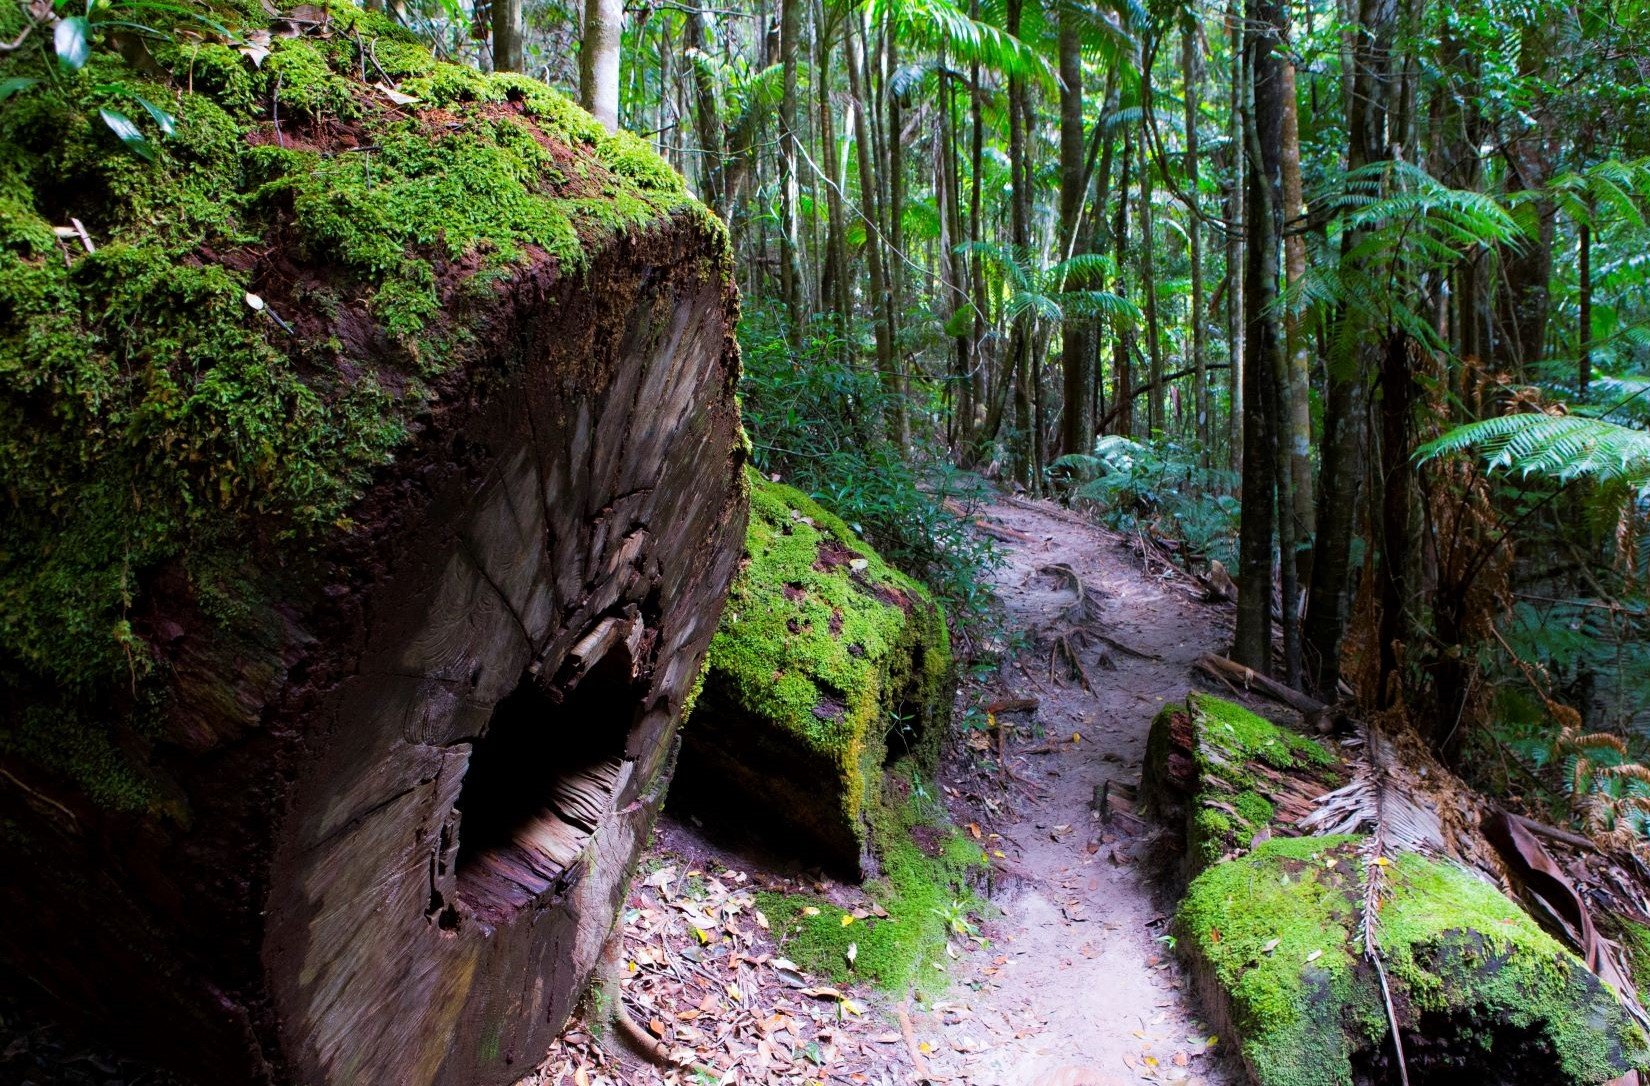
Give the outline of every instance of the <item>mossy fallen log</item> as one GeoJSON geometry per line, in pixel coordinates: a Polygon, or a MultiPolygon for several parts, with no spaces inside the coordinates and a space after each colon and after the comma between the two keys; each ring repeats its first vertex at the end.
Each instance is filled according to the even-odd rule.
{"type": "Polygon", "coordinates": [[[1478,871],[1447,857],[1374,849],[1364,835],[1302,836],[1298,825],[1347,774],[1337,754],[1222,699],[1196,694],[1159,714],[1150,737],[1142,789],[1155,813],[1186,829],[1188,886],[1173,923],[1177,951],[1187,960],[1220,1035],[1238,1044],[1252,1081],[1261,1086],[1346,1086],[1400,1082],[1390,1024],[1397,1023],[1410,1083],[1461,1081],[1509,1086],[1605,1083],[1642,1066],[1650,1056],[1642,1030],[1614,991],[1478,871]],[[1381,970],[1367,953],[1372,933],[1381,970]]]}
{"type": "MultiPolygon", "coordinates": [[[[341,4],[273,16],[251,2],[148,48],[137,69],[99,48],[83,72],[40,81],[0,107],[0,846],[4,962],[109,1041],[138,1048],[204,1083],[508,1083],[531,1069],[584,987],[663,789],[677,729],[741,551],[745,504],[732,329],[737,307],[723,230],[637,138],[613,135],[541,84],[437,62],[390,19],[341,4]],[[124,150],[97,115],[129,92],[168,105],[177,134],[151,141],[152,162],[124,150]]],[[[0,12],[0,33],[13,37],[16,7],[0,12]]]]}
{"type": "Polygon", "coordinates": [[[924,588],[891,568],[841,521],[805,495],[752,473],[747,561],[735,582],[712,646],[702,691],[686,730],[675,801],[771,827],[798,844],[797,853],[856,877],[876,873],[878,859],[872,846],[885,767],[903,758],[919,774],[931,775],[952,705],[952,667],[945,619],[924,588]]]}

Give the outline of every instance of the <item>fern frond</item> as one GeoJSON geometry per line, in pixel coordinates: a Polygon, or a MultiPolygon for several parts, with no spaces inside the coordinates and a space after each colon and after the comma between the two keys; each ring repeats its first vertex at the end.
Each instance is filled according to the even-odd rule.
{"type": "Polygon", "coordinates": [[[1625,483],[1639,488],[1650,482],[1650,433],[1601,419],[1575,415],[1552,415],[1532,413],[1499,416],[1464,425],[1421,447],[1415,454],[1422,463],[1446,454],[1478,449],[1490,470],[1505,470],[1526,476],[1544,476],[1563,483],[1587,477],[1601,483],[1625,483]]]}

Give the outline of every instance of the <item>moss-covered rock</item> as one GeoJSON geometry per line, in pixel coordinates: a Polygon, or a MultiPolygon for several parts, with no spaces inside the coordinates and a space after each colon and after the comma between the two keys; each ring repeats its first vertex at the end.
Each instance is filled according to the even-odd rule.
{"type": "MultiPolygon", "coordinates": [[[[358,531],[350,506],[442,404],[478,394],[465,363],[509,345],[489,342],[508,283],[582,275],[592,258],[644,225],[691,218],[725,261],[719,226],[687,194],[681,180],[630,134],[611,135],[559,94],[518,74],[487,75],[436,60],[390,17],[333,1],[323,25],[280,22],[260,66],[243,43],[276,21],[259,4],[222,2],[207,20],[193,15],[140,72],[97,41],[84,71],[45,75],[34,47],[0,58],[0,78],[42,76],[0,105],[0,474],[6,506],[0,531],[0,750],[48,762],[106,803],[139,810],[165,801],[131,756],[158,732],[168,631],[143,625],[155,570],[173,568],[209,617],[226,625],[271,626],[268,574],[288,571],[284,557],[358,531]],[[139,117],[153,161],[127,150],[99,116],[107,108],[139,117]],[[176,135],[162,136],[135,102],[161,103],[176,116],[176,135]],[[93,252],[56,232],[80,222],[93,252]]],[[[15,4],[0,10],[0,36],[14,37],[21,14],[15,4]]]]}
{"type": "MultiPolygon", "coordinates": [[[[1588,1084],[1607,1082],[1646,1062],[1645,1038],[1614,996],[1579,960],[1494,887],[1457,866],[1406,853],[1382,867],[1385,886],[1375,934],[1392,989],[1412,1081],[1437,1081],[1450,1074],[1475,1083],[1588,1084]]],[[[1349,836],[1268,840],[1246,855],[1213,865],[1192,883],[1176,917],[1177,948],[1189,959],[1210,1003],[1226,1018],[1219,1028],[1238,1042],[1252,1077],[1261,1086],[1351,1086],[1354,1082],[1381,1081],[1392,1051],[1379,977],[1363,955],[1360,928],[1365,879],[1362,839],[1349,836]]]]}
{"type": "Polygon", "coordinates": [[[712,647],[702,695],[686,727],[679,782],[688,803],[713,802],[800,836],[806,851],[839,870],[871,874],[877,865],[868,841],[877,823],[884,767],[903,757],[920,773],[931,774],[950,711],[952,668],[945,618],[923,587],[889,567],[841,521],[803,494],[750,473],[751,503],[746,565],[735,583],[712,647]]]}

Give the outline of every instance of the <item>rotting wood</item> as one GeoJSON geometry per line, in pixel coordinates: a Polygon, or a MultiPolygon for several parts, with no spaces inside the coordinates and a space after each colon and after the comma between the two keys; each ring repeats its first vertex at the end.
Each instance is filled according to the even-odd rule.
{"type": "Polygon", "coordinates": [[[546,263],[521,270],[487,296],[473,369],[444,385],[417,435],[350,511],[357,530],[302,560],[270,554],[266,568],[283,570],[281,602],[255,640],[223,637],[187,595],[161,580],[145,588],[132,620],[181,630],[163,649],[174,685],[163,768],[183,817],[130,817],[99,807],[61,780],[9,759],[3,771],[22,786],[0,790],[0,817],[12,824],[0,901],[16,919],[0,936],[9,967],[51,989],[112,1043],[141,1050],[197,1082],[486,1086],[514,1081],[531,1068],[584,989],[658,805],[679,713],[698,672],[744,537],[732,327],[737,302],[713,255],[717,240],[687,215],[636,232],[570,279],[546,263]],[[494,709],[519,690],[547,699],[541,726],[571,737],[606,728],[616,749],[589,762],[555,767],[540,807],[499,819],[496,841],[468,849],[466,782],[491,736],[494,709]],[[592,682],[611,688],[602,704],[579,707],[592,682]]]}
{"type": "Polygon", "coordinates": [[[1226,658],[1206,653],[1195,662],[1194,668],[1220,680],[1261,694],[1309,716],[1319,716],[1329,709],[1325,704],[1253,670],[1226,658]]]}

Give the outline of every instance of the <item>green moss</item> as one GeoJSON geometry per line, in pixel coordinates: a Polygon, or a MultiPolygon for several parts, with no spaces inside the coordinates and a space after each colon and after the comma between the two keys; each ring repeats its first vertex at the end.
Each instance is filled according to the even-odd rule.
{"type": "Polygon", "coordinates": [[[950,707],[950,654],[945,619],[922,586],[889,567],[839,519],[799,492],[752,475],[747,565],[735,582],[711,649],[711,680],[723,700],[788,736],[839,769],[843,785],[842,814],[852,824],[867,816],[866,783],[878,780],[889,738],[930,769],[950,707]]]}
{"type": "MultiPolygon", "coordinates": [[[[256,544],[305,550],[351,529],[349,507],[416,428],[436,382],[482,350],[472,333],[500,283],[536,261],[576,274],[620,235],[667,218],[703,215],[639,140],[612,139],[563,97],[519,75],[489,76],[438,62],[384,15],[333,3],[331,36],[276,37],[261,67],[231,46],[184,37],[155,49],[156,74],[139,74],[101,46],[79,75],[40,72],[46,53],[31,48],[0,58],[0,77],[42,77],[0,109],[0,482],[9,509],[0,522],[0,742],[36,750],[18,707],[31,703],[92,729],[144,731],[163,672],[134,614],[156,569],[178,566],[205,605],[213,570],[247,568],[256,544]],[[126,151],[96,115],[104,106],[134,112],[153,140],[154,163],[126,151]],[[164,104],[179,118],[175,136],[163,139],[125,94],[164,104]],[[84,222],[98,249],[88,256],[52,233],[72,216],[84,222]],[[397,106],[371,85],[388,75],[420,100],[397,106]]],[[[111,778],[105,755],[77,741],[63,771],[116,806],[138,794],[111,778]]],[[[255,2],[215,9],[242,36],[270,22],[255,2]]]]}
{"type": "Polygon", "coordinates": [[[1331,764],[1335,758],[1315,741],[1281,728],[1237,704],[1203,693],[1193,693],[1187,701],[1198,726],[1200,748],[1205,744],[1226,754],[1234,764],[1258,759],[1278,769],[1331,764]]]}
{"type": "MultiPolygon", "coordinates": [[[[882,875],[866,882],[866,894],[889,914],[842,923],[851,914],[830,902],[804,895],[758,894],[757,905],[767,915],[785,954],[809,972],[836,982],[865,981],[891,993],[915,989],[928,995],[944,989],[947,941],[969,930],[968,914],[979,905],[970,887],[988,863],[980,849],[953,827],[937,804],[920,799],[917,791],[906,787],[904,799],[895,794],[878,807],[880,824],[874,834],[882,875]],[[919,846],[913,832],[923,835],[928,851],[919,846]],[[850,945],[857,951],[852,963],[847,959],[850,945]]],[[[902,777],[890,774],[890,789],[905,788],[902,777]]]]}
{"type": "Polygon", "coordinates": [[[304,38],[276,39],[260,69],[260,83],[268,95],[272,108],[288,116],[313,120],[322,118],[347,120],[359,117],[362,111],[355,86],[329,65],[327,56],[316,43],[304,38]]]}
{"type": "MultiPolygon", "coordinates": [[[[1357,942],[1364,878],[1360,837],[1276,839],[1262,844],[1247,856],[1213,865],[1192,883],[1175,919],[1180,946],[1223,993],[1246,1060],[1261,1086],[1345,1086],[1352,1081],[1351,1059],[1355,1050],[1390,1042],[1376,975],[1360,955],[1357,942]]],[[[1569,1083],[1598,1083],[1617,1076],[1643,1057],[1643,1039],[1612,996],[1583,965],[1497,890],[1458,867],[1406,854],[1384,869],[1388,890],[1376,935],[1407,1029],[1423,1015],[1469,1023],[1450,1038],[1457,1046],[1489,1045],[1498,1029],[1529,1032],[1569,1083]]]]}
{"type": "Polygon", "coordinates": [[[1188,820],[1188,853],[1196,870],[1244,847],[1273,818],[1274,808],[1253,768],[1256,763],[1282,771],[1320,770],[1334,762],[1333,756],[1315,741],[1285,730],[1236,704],[1195,692],[1184,706],[1167,706],[1155,722],[1147,753],[1146,778],[1161,780],[1169,747],[1169,731],[1175,713],[1189,713],[1198,790],[1188,820]]]}

